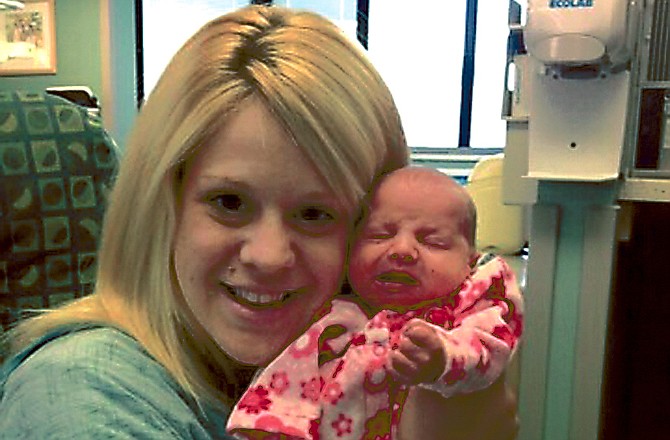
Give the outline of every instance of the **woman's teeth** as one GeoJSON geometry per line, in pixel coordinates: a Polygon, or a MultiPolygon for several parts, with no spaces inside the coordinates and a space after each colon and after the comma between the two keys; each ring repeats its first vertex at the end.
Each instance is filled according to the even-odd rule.
{"type": "Polygon", "coordinates": [[[279,295],[259,294],[244,289],[238,288],[234,288],[233,291],[235,296],[245,301],[254,305],[265,305],[273,303],[278,303],[283,301],[289,296],[291,292],[287,291],[284,292],[279,295]]]}

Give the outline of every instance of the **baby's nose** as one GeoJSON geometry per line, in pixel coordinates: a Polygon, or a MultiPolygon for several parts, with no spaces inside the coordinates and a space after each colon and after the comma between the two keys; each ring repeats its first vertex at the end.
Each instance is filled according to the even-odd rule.
{"type": "Polygon", "coordinates": [[[416,243],[416,240],[400,236],[395,238],[395,240],[389,250],[388,256],[391,261],[405,263],[407,264],[415,262],[418,258],[418,251],[416,243]]]}

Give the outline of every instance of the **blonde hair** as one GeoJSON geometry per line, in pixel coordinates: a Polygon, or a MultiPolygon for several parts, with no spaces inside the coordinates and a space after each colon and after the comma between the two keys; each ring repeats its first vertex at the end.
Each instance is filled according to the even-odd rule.
{"type": "Polygon", "coordinates": [[[189,335],[191,319],[174,275],[171,254],[178,213],[177,197],[184,164],[228,120],[227,116],[252,95],[262,99],[338,196],[353,213],[374,179],[407,163],[408,151],[396,107],[384,82],[360,49],[329,21],[313,13],[276,7],[249,6],[211,21],[190,38],[172,59],[138,117],[124,156],[105,218],[95,294],[23,323],[15,331],[18,347],[62,324],[101,322],[121,328],[136,337],[148,352],[167,368],[181,385],[195,396],[230,400],[230,394],[207,375],[198,354],[210,355],[216,352],[213,341],[189,335]]]}

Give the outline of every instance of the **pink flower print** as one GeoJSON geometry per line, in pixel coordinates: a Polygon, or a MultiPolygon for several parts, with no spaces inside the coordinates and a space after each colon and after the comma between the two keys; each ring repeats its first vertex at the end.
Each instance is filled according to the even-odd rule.
{"type": "Polygon", "coordinates": [[[336,405],[338,401],[342,398],[344,394],[341,385],[337,382],[332,382],[328,384],[323,388],[322,395],[325,400],[333,405],[336,405]]]}
{"type": "Polygon", "coordinates": [[[319,400],[324,384],[323,378],[319,377],[314,377],[307,382],[301,382],[302,391],[301,396],[304,399],[311,400],[312,402],[316,402],[319,400]]]}
{"type": "Polygon", "coordinates": [[[373,364],[375,368],[380,368],[386,365],[388,361],[389,356],[393,350],[389,345],[385,344],[376,343],[365,346],[366,354],[366,361],[369,366],[373,364]]]}
{"type": "Polygon", "coordinates": [[[341,437],[352,432],[352,424],[353,420],[341,413],[340,413],[338,417],[335,421],[330,424],[336,431],[337,437],[341,437]]]}
{"type": "Polygon", "coordinates": [[[515,310],[511,317],[509,321],[509,325],[512,330],[514,335],[517,339],[521,337],[523,330],[523,316],[515,310]]]}
{"type": "Polygon", "coordinates": [[[412,316],[399,314],[398,313],[395,313],[387,315],[389,331],[392,333],[400,331],[405,325],[408,320],[412,318],[412,316]]]}
{"type": "Polygon", "coordinates": [[[388,360],[388,357],[371,358],[365,367],[364,380],[363,386],[366,391],[371,394],[374,394],[385,390],[388,385],[389,375],[386,368],[386,364],[388,360]]]}
{"type": "Polygon", "coordinates": [[[484,349],[484,346],[481,339],[477,336],[473,336],[470,341],[470,346],[476,353],[481,355],[484,349]]]}
{"type": "Polygon", "coordinates": [[[366,343],[366,339],[365,335],[361,333],[358,333],[353,336],[351,340],[351,344],[354,346],[358,346],[362,345],[366,343]]]}
{"type": "Polygon", "coordinates": [[[241,410],[245,410],[247,414],[257,414],[263,411],[269,410],[272,402],[268,397],[268,392],[261,384],[259,386],[248,390],[238,404],[238,408],[241,410]]]}
{"type": "Polygon", "coordinates": [[[448,311],[443,308],[433,308],[427,312],[426,319],[428,322],[442,327],[447,327],[447,323],[450,321],[453,321],[453,315],[448,311]]]}
{"type": "Polygon", "coordinates": [[[389,312],[381,312],[383,313],[379,313],[372,318],[366,325],[366,327],[371,328],[387,328],[387,316],[391,313],[389,312]]]}
{"type": "Polygon", "coordinates": [[[269,387],[274,393],[278,395],[282,395],[290,386],[290,382],[288,378],[288,374],[284,371],[278,371],[280,372],[273,373],[269,387]]]}
{"type": "Polygon", "coordinates": [[[289,438],[304,438],[305,434],[301,429],[284,423],[279,417],[270,414],[266,414],[259,417],[254,424],[254,429],[265,433],[269,433],[261,437],[264,440],[277,440],[289,438]]]}
{"type": "Polygon", "coordinates": [[[506,344],[510,347],[513,347],[516,342],[516,338],[514,334],[510,330],[507,326],[501,326],[497,326],[493,329],[492,334],[497,338],[502,340],[506,344]]]}
{"type": "Polygon", "coordinates": [[[344,368],[345,362],[344,360],[340,360],[336,366],[336,367],[333,373],[332,374],[332,378],[334,379],[342,372],[344,368]]]}
{"type": "Polygon", "coordinates": [[[485,361],[483,357],[480,356],[480,358],[475,368],[481,373],[479,374],[486,374],[491,364],[491,363],[490,359],[489,359],[485,361]]]}
{"type": "Polygon", "coordinates": [[[452,385],[461,380],[465,378],[466,374],[464,367],[465,361],[454,358],[449,371],[445,375],[443,380],[449,385],[452,385]]]}
{"type": "Polygon", "coordinates": [[[389,335],[389,344],[391,349],[396,351],[399,347],[399,346],[403,332],[401,331],[395,331],[389,335]]]}
{"type": "Polygon", "coordinates": [[[309,433],[311,435],[312,435],[313,440],[319,440],[320,438],[319,429],[321,421],[320,419],[312,419],[314,420],[310,420],[309,433]]]}
{"type": "Polygon", "coordinates": [[[378,343],[376,343],[372,345],[372,353],[375,357],[379,358],[380,357],[385,357],[387,354],[389,349],[386,345],[378,343]]]}
{"type": "Polygon", "coordinates": [[[320,331],[313,328],[304,334],[297,340],[291,344],[288,350],[289,354],[294,358],[300,358],[312,355],[318,352],[318,342],[320,331]]]}
{"type": "Polygon", "coordinates": [[[459,301],[459,305],[461,310],[462,310],[471,306],[483,297],[484,297],[487,290],[490,286],[489,279],[485,280],[478,280],[472,281],[468,284],[467,289],[465,288],[462,289],[460,295],[461,301],[459,301]]]}

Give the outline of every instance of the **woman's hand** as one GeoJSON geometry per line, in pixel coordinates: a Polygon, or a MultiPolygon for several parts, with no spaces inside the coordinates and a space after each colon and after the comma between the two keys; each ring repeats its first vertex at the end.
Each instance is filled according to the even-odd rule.
{"type": "Polygon", "coordinates": [[[471,440],[515,440],[519,427],[517,414],[517,398],[502,377],[487,389],[473,393],[459,395],[446,399],[433,391],[413,386],[405,403],[399,426],[399,439],[404,440],[418,439],[471,440]]]}

